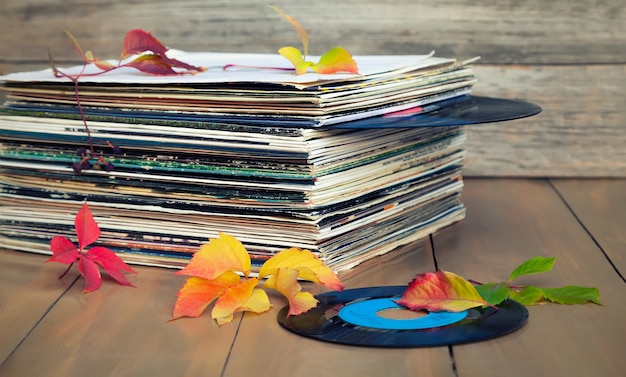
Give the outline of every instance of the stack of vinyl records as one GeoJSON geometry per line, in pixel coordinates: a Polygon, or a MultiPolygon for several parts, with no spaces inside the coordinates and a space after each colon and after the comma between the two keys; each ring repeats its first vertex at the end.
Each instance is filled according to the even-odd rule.
{"type": "MultiPolygon", "coordinates": [[[[417,240],[464,218],[465,212],[461,199],[465,133],[462,125],[420,126],[418,119],[467,97],[475,81],[470,63],[431,56],[355,56],[361,74],[295,75],[288,71],[244,67],[252,66],[275,67],[286,66],[280,55],[243,54],[179,53],[178,59],[210,68],[195,75],[153,76],[126,68],[78,80],[79,109],[73,81],[53,76],[51,69],[0,76],[7,100],[0,111],[0,247],[48,254],[50,238],[59,234],[75,240],[74,217],[85,200],[103,232],[97,243],[110,248],[130,263],[172,267],[183,267],[201,244],[223,232],[236,236],[245,246],[256,266],[280,250],[294,246],[313,251],[336,271],[350,268],[366,260],[417,240]],[[85,154],[101,157],[81,163],[85,154]],[[219,68],[233,63],[236,67],[226,70],[219,68]]],[[[81,71],[81,66],[63,70],[69,74],[81,71]]],[[[97,72],[97,68],[88,66],[86,72],[97,72]]]]}

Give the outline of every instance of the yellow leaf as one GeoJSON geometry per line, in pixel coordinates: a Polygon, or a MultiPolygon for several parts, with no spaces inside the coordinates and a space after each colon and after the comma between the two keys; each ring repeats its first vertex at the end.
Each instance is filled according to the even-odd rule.
{"type": "Polygon", "coordinates": [[[290,268],[279,268],[274,275],[268,278],[263,287],[274,289],[282,293],[289,300],[289,310],[286,316],[294,315],[298,315],[307,311],[317,306],[318,302],[311,293],[301,291],[301,286],[298,282],[298,271],[290,268]]]}
{"type": "Polygon", "coordinates": [[[332,270],[325,265],[321,260],[310,251],[297,248],[289,248],[281,251],[264,263],[259,272],[259,277],[263,278],[277,273],[278,269],[283,268],[289,268],[298,271],[298,278],[311,281],[315,283],[319,283],[333,290],[340,291],[344,288],[343,284],[332,270]]]}
{"type": "Polygon", "coordinates": [[[303,60],[305,60],[308,53],[309,38],[307,33],[305,29],[301,26],[297,20],[291,16],[285,13],[277,7],[272,5],[268,5],[273,9],[282,16],[290,22],[297,32],[302,43],[304,52],[303,56],[303,60]]]}
{"type": "Polygon", "coordinates": [[[200,250],[195,253],[188,265],[176,273],[179,274],[200,277],[204,278],[208,280],[213,280],[227,271],[237,271],[242,272],[246,277],[250,273],[251,267],[251,261],[249,255],[243,245],[234,237],[224,233],[220,233],[218,238],[210,240],[210,242],[201,246],[200,250]]]}
{"type": "Polygon", "coordinates": [[[343,72],[358,74],[358,68],[356,63],[350,53],[342,47],[335,47],[320,57],[319,63],[311,65],[311,68],[316,72],[322,74],[327,74],[343,72]]]}
{"type": "Polygon", "coordinates": [[[258,283],[258,279],[254,278],[250,278],[242,281],[237,284],[230,287],[224,291],[215,304],[212,311],[212,318],[216,320],[221,325],[232,321],[234,312],[238,311],[242,311],[249,307],[261,311],[269,309],[269,300],[265,294],[265,304],[263,301],[263,294],[255,293],[255,288],[258,283]]]}
{"type": "Polygon", "coordinates": [[[296,75],[300,75],[306,73],[309,66],[313,66],[313,63],[304,61],[302,54],[297,48],[289,46],[279,49],[279,54],[280,54],[287,59],[293,64],[296,71],[296,75]]]}

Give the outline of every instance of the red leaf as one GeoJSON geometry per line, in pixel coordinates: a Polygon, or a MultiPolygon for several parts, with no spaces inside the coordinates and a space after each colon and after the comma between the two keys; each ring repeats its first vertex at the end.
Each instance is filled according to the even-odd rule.
{"type": "Polygon", "coordinates": [[[80,273],[84,278],[86,282],[84,292],[90,292],[99,288],[101,284],[101,276],[98,266],[102,267],[111,277],[119,283],[126,286],[133,286],[126,278],[123,272],[130,272],[135,273],[135,271],[129,266],[110,249],[100,246],[94,246],[88,252],[83,249],[94,242],[100,237],[100,230],[85,202],[82,207],[77,214],[74,221],[79,242],[80,249],[77,249],[75,245],[67,238],[60,236],[53,237],[50,242],[50,248],[54,255],[45,262],[52,261],[71,265],[68,268],[59,278],[63,277],[71,267],[74,262],[78,261],[78,268],[80,273]]]}
{"type": "Polygon", "coordinates": [[[123,51],[120,60],[122,60],[136,54],[140,54],[149,51],[157,55],[164,55],[168,49],[157,39],[149,32],[139,29],[135,29],[128,32],[125,37],[123,45],[123,51]]]}
{"type": "Polygon", "coordinates": [[[80,274],[84,277],[85,281],[85,285],[84,292],[91,292],[99,288],[101,284],[101,276],[97,264],[87,256],[79,257],[78,267],[80,274]]]}
{"type": "Polygon", "coordinates": [[[77,257],[78,259],[79,252],[75,245],[68,239],[64,237],[60,236],[56,236],[51,239],[50,245],[50,249],[53,253],[53,256],[49,258],[46,262],[52,261],[61,263],[66,264],[70,264],[76,261],[77,257]]]}
{"type": "Polygon", "coordinates": [[[86,202],[84,202],[82,207],[76,216],[74,224],[76,229],[76,233],[78,237],[79,249],[81,251],[86,247],[95,242],[99,238],[100,234],[100,230],[89,209],[86,202]]]}
{"type": "Polygon", "coordinates": [[[84,253],[84,257],[87,257],[103,268],[112,278],[122,285],[129,286],[135,286],[131,284],[123,273],[123,271],[134,273],[136,272],[111,250],[105,247],[100,246],[96,246],[91,248],[88,252],[84,253]]]}

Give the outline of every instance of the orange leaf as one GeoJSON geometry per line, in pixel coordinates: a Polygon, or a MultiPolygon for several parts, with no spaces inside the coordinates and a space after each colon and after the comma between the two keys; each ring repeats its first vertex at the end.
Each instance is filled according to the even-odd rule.
{"type": "Polygon", "coordinates": [[[309,41],[308,33],[306,31],[295,18],[285,13],[276,6],[268,5],[273,9],[282,16],[290,22],[297,32],[302,43],[304,53],[300,56],[303,56],[303,60],[305,60],[308,53],[308,49],[309,41]]]}
{"type": "Polygon", "coordinates": [[[283,250],[265,262],[259,272],[259,277],[263,278],[277,273],[279,268],[290,268],[298,271],[298,278],[322,284],[328,288],[339,291],[343,290],[343,284],[332,270],[325,265],[321,260],[310,251],[297,248],[292,248],[283,250]]]}
{"type": "Polygon", "coordinates": [[[241,272],[246,276],[250,273],[251,267],[251,260],[244,246],[234,237],[224,233],[220,233],[218,238],[209,240],[210,242],[201,246],[200,250],[195,253],[190,262],[186,267],[176,273],[178,274],[201,277],[209,280],[213,280],[227,271],[237,271],[241,272]]]}
{"type": "Polygon", "coordinates": [[[264,287],[274,289],[282,293],[289,300],[289,310],[286,316],[301,314],[317,306],[318,302],[310,292],[301,292],[301,286],[298,282],[298,271],[290,268],[279,268],[274,275],[273,275],[265,282],[264,287]]]}
{"type": "Polygon", "coordinates": [[[237,284],[230,287],[224,291],[217,301],[212,311],[212,317],[221,325],[232,321],[234,312],[239,311],[253,311],[258,313],[266,311],[271,307],[268,296],[261,289],[255,289],[258,283],[258,279],[254,278],[250,278],[242,281],[237,284]]]}
{"type": "Polygon", "coordinates": [[[357,74],[359,73],[357,65],[353,58],[348,51],[340,47],[334,47],[322,56],[317,64],[312,64],[310,67],[316,72],[322,74],[327,74],[343,72],[347,72],[357,74]]]}
{"type": "Polygon", "coordinates": [[[415,311],[424,309],[435,312],[442,311],[458,312],[480,306],[489,304],[482,298],[473,285],[460,276],[450,272],[441,270],[434,273],[419,274],[408,286],[401,298],[397,303],[415,311]]]}
{"type": "Polygon", "coordinates": [[[209,280],[198,277],[192,277],[188,278],[185,284],[178,293],[178,298],[176,302],[171,320],[184,316],[192,317],[196,317],[200,316],[207,306],[223,293],[226,289],[239,283],[241,278],[235,272],[229,271],[213,280],[209,280]]]}

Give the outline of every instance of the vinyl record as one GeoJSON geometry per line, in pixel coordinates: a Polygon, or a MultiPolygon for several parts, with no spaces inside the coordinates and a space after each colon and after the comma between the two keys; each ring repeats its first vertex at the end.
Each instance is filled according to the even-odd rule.
{"type": "Polygon", "coordinates": [[[377,315],[378,311],[399,307],[393,300],[400,297],[407,286],[385,286],[381,287],[362,288],[324,294],[316,296],[319,302],[317,307],[301,315],[287,317],[288,307],[283,308],[278,315],[278,323],[286,329],[299,335],[323,341],[341,344],[374,347],[402,348],[443,346],[481,341],[510,333],[522,327],[527,322],[528,312],[524,306],[512,300],[506,300],[498,306],[498,310],[490,307],[470,309],[460,313],[452,313],[448,312],[432,313],[422,317],[409,319],[388,319],[377,315]]]}
{"type": "Polygon", "coordinates": [[[437,102],[400,112],[388,114],[381,116],[352,121],[329,126],[327,128],[353,129],[358,128],[401,128],[447,126],[456,126],[505,121],[532,116],[541,112],[541,107],[523,100],[485,97],[479,96],[465,95],[437,102]]]}

